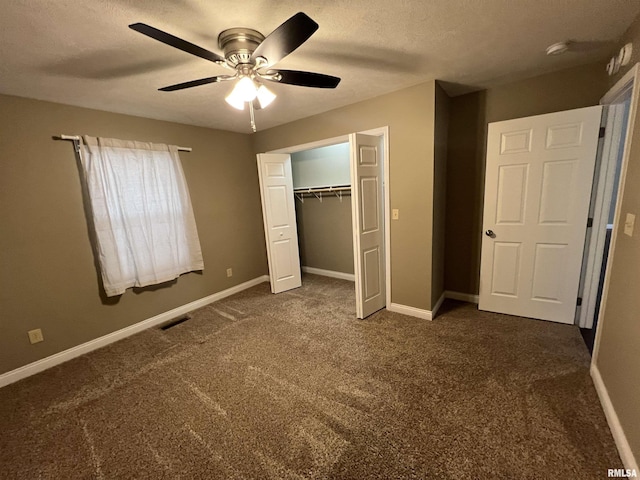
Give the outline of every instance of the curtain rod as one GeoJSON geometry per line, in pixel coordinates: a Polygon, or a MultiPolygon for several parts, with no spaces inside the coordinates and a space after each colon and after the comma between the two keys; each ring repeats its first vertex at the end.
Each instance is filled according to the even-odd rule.
{"type": "MultiPolygon", "coordinates": [[[[78,143],[81,139],[80,136],[69,135],[65,135],[63,134],[56,138],[63,140],[67,140],[78,141],[78,143]]],[[[177,146],[177,150],[180,151],[189,152],[193,151],[191,147],[183,147],[177,146]]]]}

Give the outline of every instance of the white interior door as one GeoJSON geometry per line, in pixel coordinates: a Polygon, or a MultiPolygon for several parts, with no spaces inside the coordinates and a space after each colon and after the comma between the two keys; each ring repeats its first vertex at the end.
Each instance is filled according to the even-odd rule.
{"type": "Polygon", "coordinates": [[[364,318],[385,307],[386,301],[385,287],[384,252],[383,159],[382,137],[359,134],[350,134],[352,194],[352,215],[354,239],[354,262],[356,285],[356,308],[357,318],[364,318]]]}
{"type": "Polygon", "coordinates": [[[479,309],[571,324],[574,319],[586,231],[602,106],[591,107],[488,124],[487,148],[479,309]]]}
{"type": "Polygon", "coordinates": [[[291,164],[291,160],[289,154],[259,154],[257,156],[264,225],[269,267],[271,289],[272,293],[278,293],[301,286],[301,276],[298,243],[291,164]]]}

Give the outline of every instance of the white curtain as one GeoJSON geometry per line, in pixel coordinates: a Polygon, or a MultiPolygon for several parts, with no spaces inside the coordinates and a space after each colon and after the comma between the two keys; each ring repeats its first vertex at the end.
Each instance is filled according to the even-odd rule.
{"type": "Polygon", "coordinates": [[[119,295],[131,286],[145,286],[165,282],[176,278],[183,273],[204,268],[201,250],[191,203],[186,182],[176,146],[83,136],[81,160],[89,194],[97,241],[98,255],[105,292],[109,296],[119,295]]]}

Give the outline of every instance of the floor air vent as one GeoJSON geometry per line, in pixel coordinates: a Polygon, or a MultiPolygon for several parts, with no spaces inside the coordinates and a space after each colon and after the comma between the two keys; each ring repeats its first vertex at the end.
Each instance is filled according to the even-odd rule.
{"type": "Polygon", "coordinates": [[[174,319],[163,325],[160,328],[165,331],[182,323],[192,318],[191,317],[190,315],[186,315],[181,317],[174,319]]]}

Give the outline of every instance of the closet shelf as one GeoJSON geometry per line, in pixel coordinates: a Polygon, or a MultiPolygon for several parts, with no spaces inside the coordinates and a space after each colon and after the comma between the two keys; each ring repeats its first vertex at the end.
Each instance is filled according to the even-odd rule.
{"type": "Polygon", "coordinates": [[[319,199],[322,203],[322,193],[330,193],[335,195],[341,202],[343,194],[351,194],[351,185],[340,185],[338,186],[308,187],[294,188],[294,193],[296,197],[304,204],[304,195],[312,195],[319,199]]]}

